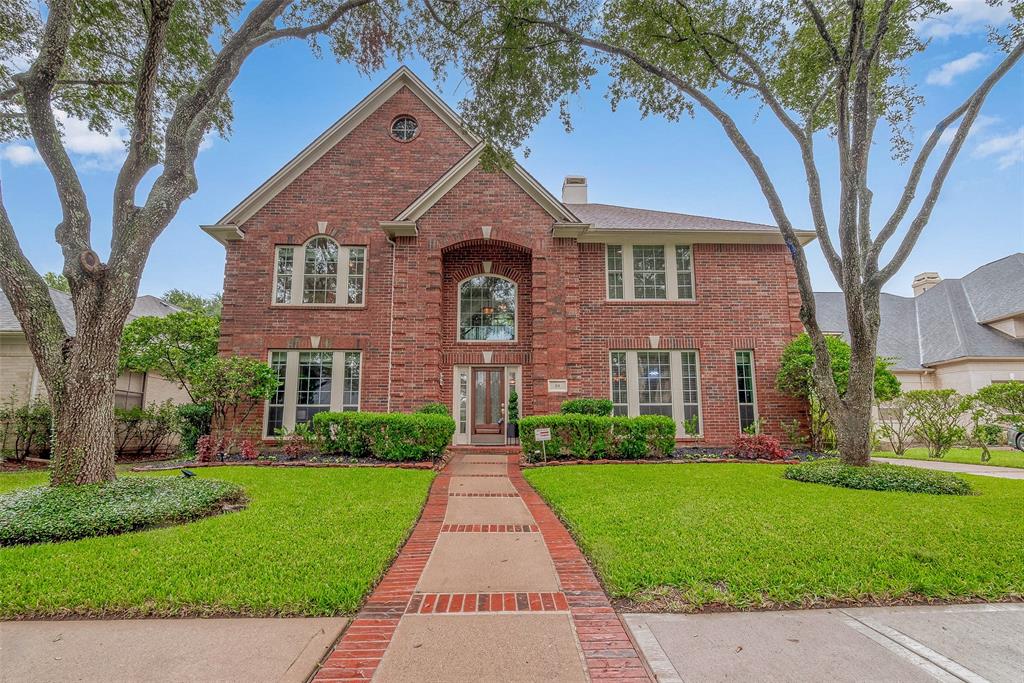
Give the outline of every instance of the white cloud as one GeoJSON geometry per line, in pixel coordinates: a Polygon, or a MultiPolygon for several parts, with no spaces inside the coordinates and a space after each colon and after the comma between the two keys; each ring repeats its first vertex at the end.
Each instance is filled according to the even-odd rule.
{"type": "Polygon", "coordinates": [[[34,147],[25,144],[15,143],[7,145],[0,150],[0,157],[15,166],[24,166],[42,162],[42,159],[34,147]]]}
{"type": "Polygon", "coordinates": [[[956,35],[964,35],[984,31],[987,26],[999,26],[1011,19],[1011,13],[1007,2],[996,6],[989,5],[985,0],[945,0],[950,7],[950,11],[920,23],[918,33],[924,38],[946,38],[956,35]]]}
{"type": "Polygon", "coordinates": [[[125,152],[125,142],[128,137],[127,129],[116,125],[108,134],[90,130],[86,121],[72,117],[62,111],[55,111],[55,118],[63,128],[65,148],[70,152],[84,156],[104,157],[111,160],[124,156],[125,152]]]}
{"type": "Polygon", "coordinates": [[[926,77],[926,84],[947,86],[952,84],[957,77],[970,72],[980,67],[988,58],[983,52],[972,52],[962,57],[948,62],[940,67],[929,72],[926,77]]]}
{"type": "MultiPolygon", "coordinates": [[[[973,138],[1000,121],[1000,117],[979,114],[976,118],[968,133],[968,139],[973,138]]],[[[959,128],[959,126],[947,128],[942,134],[939,140],[939,144],[946,145],[951,143],[959,128]]]]}
{"type": "Polygon", "coordinates": [[[998,168],[1004,170],[1018,163],[1024,162],[1024,126],[1013,132],[1000,136],[991,137],[979,143],[972,153],[975,158],[984,158],[995,157],[998,168]]]}

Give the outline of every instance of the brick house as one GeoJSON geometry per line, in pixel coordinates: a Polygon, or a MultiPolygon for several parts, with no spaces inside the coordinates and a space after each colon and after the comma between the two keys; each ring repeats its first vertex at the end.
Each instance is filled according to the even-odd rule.
{"type": "Polygon", "coordinates": [[[453,409],[457,444],[504,444],[504,410],[512,389],[520,395],[520,415],[552,413],[569,397],[611,397],[618,415],[661,413],[675,417],[679,439],[717,446],[731,443],[743,426],[762,418],[765,431],[782,437],[781,421],[804,420],[803,403],[776,393],[773,382],[782,348],[800,329],[794,267],[776,227],[588,202],[585,177],[567,176],[561,202],[518,166],[490,173],[479,166],[482,145],[440,98],[404,66],[213,226],[202,227],[227,248],[221,352],[267,359],[281,377],[281,389],[249,427],[267,437],[325,410],[410,411],[438,400],[453,409]]]}

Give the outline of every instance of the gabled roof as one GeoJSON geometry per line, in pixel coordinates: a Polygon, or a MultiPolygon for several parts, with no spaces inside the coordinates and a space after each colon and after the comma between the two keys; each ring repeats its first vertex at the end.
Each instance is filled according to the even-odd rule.
{"type": "MultiPolygon", "coordinates": [[[[390,232],[389,227],[405,224],[413,224],[473,170],[480,165],[480,157],[486,147],[486,143],[479,143],[458,162],[453,166],[394,219],[384,223],[383,227],[390,232]]],[[[557,223],[576,224],[580,222],[572,212],[549,192],[517,163],[501,169],[541,206],[557,223]]]]}
{"type": "Polygon", "coordinates": [[[402,66],[351,110],[339,119],[290,161],[213,225],[201,226],[205,231],[222,243],[242,238],[238,228],[283,189],[311,166],[403,87],[407,87],[428,107],[468,144],[474,146],[481,141],[470,132],[456,113],[407,67],[402,66]]]}
{"type": "MultiPolygon", "coordinates": [[[[881,319],[877,354],[896,359],[895,369],[913,370],[961,358],[1024,358],[1024,340],[1013,338],[984,323],[1018,314],[1024,306],[1024,254],[1018,253],[981,266],[962,278],[943,280],[916,297],[904,297],[883,293],[880,298],[881,319]]],[[[823,331],[841,333],[848,338],[843,292],[816,292],[817,318],[823,331]]]]}
{"type": "MultiPolygon", "coordinates": [[[[127,319],[129,322],[139,317],[148,316],[162,317],[182,310],[157,297],[149,295],[144,295],[137,298],[127,319]]],[[[74,336],[76,324],[74,309],[70,294],[62,291],[50,288],[49,293],[58,314],[61,319],[68,334],[74,336]]],[[[22,328],[6,295],[0,289],[0,332],[22,332],[22,328]]]]}

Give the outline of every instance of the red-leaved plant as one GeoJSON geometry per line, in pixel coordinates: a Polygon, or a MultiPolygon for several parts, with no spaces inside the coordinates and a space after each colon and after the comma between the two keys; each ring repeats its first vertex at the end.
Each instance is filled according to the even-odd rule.
{"type": "Polygon", "coordinates": [[[725,451],[726,456],[741,459],[749,459],[782,460],[791,455],[792,451],[782,447],[778,439],[769,435],[761,434],[749,435],[745,434],[738,437],[731,448],[725,451]]]}
{"type": "Polygon", "coordinates": [[[219,451],[219,441],[212,435],[203,435],[197,440],[196,447],[196,458],[198,462],[210,462],[214,460],[219,451]]]}
{"type": "Polygon", "coordinates": [[[254,460],[258,458],[260,454],[258,447],[249,439],[244,439],[240,445],[240,454],[244,460],[254,460]]]}

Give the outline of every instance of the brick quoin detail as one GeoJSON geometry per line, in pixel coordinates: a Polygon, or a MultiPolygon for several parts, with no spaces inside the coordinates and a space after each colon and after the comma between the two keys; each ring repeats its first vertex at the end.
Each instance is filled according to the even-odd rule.
{"type": "MultiPolygon", "coordinates": [[[[553,237],[554,218],[507,174],[474,168],[417,220],[417,235],[388,240],[379,222],[393,220],[470,151],[470,147],[409,88],[403,87],[241,225],[244,239],[227,243],[220,352],[266,360],[271,349],[310,349],[317,337],[320,349],[362,351],[360,409],[411,411],[432,400],[452,407],[452,366],[484,364],[484,352],[490,352],[490,364],[522,365],[519,390],[521,416],[557,412],[563,399],[586,396],[607,398],[610,393],[609,350],[650,348],[649,336],[660,336],[659,349],[698,349],[700,356],[703,446],[731,445],[739,433],[734,357],[735,349],[754,349],[758,414],[766,419],[765,432],[785,439],[782,422],[806,422],[806,405],[776,392],[774,382],[782,349],[802,328],[799,318],[800,301],[792,259],[783,244],[692,244],[696,301],[607,301],[604,245],[553,237]],[[326,233],[342,244],[368,248],[364,307],[272,306],[275,245],[300,244],[318,233],[318,221],[327,221],[326,233]],[[517,282],[517,340],[475,343],[458,341],[458,282],[482,272],[487,261],[492,272],[517,282]],[[390,122],[402,113],[417,117],[421,133],[405,145],[390,138],[390,122]],[[548,394],[549,379],[568,379],[569,394],[548,394]]],[[[254,410],[241,430],[255,436],[262,428],[263,410],[254,410]]]]}

